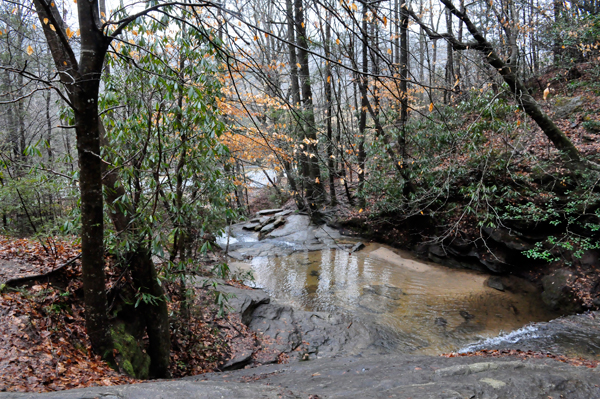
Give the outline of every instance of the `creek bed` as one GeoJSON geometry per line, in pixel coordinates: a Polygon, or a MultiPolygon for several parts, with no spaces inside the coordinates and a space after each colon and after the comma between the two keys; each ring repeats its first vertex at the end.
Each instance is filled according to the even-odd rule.
{"type": "Polygon", "coordinates": [[[362,251],[351,254],[348,250],[331,248],[317,251],[303,251],[280,257],[260,256],[249,261],[255,279],[246,283],[266,290],[275,300],[304,310],[315,311],[346,312],[363,321],[379,324],[398,333],[396,345],[400,350],[421,354],[436,354],[455,351],[470,343],[521,328],[531,322],[547,321],[559,316],[545,307],[535,286],[515,277],[503,277],[504,292],[491,288],[487,284],[488,275],[474,271],[453,269],[417,260],[411,254],[377,244],[369,244],[362,251]]]}

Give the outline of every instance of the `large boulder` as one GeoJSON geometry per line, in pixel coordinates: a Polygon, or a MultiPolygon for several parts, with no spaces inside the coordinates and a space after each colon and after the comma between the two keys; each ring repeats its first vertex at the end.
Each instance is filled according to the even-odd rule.
{"type": "Polygon", "coordinates": [[[203,288],[213,286],[215,290],[227,296],[227,304],[230,310],[241,315],[242,322],[247,325],[251,322],[254,311],[260,306],[271,303],[269,295],[262,290],[249,288],[241,288],[226,284],[224,280],[218,279],[207,279],[197,278],[193,284],[198,287],[203,288]]]}
{"type": "Polygon", "coordinates": [[[563,119],[568,117],[574,112],[580,108],[584,104],[584,100],[582,96],[578,96],[568,99],[557,99],[555,106],[555,112],[554,116],[558,119],[563,119]]]}
{"type": "Polygon", "coordinates": [[[553,273],[542,278],[543,289],[542,300],[552,309],[566,313],[573,313],[581,311],[582,307],[581,303],[577,302],[576,297],[573,293],[572,288],[575,278],[572,271],[565,269],[558,269],[553,273]]]}

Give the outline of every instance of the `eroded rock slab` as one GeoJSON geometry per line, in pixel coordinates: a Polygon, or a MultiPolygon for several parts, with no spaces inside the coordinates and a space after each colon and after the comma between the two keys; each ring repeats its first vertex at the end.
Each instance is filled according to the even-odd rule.
{"type": "Polygon", "coordinates": [[[174,381],[164,381],[122,386],[98,387],[42,394],[0,393],[0,399],[38,398],[43,399],[142,399],[267,398],[317,398],[321,399],[346,398],[459,399],[467,398],[496,399],[512,398],[521,399],[543,399],[554,398],[587,399],[600,397],[600,372],[584,367],[577,367],[547,359],[532,359],[460,357],[452,358],[394,355],[364,357],[360,356],[310,361],[288,364],[277,364],[223,373],[209,373],[174,381]]]}
{"type": "Polygon", "coordinates": [[[33,398],[56,399],[92,399],[96,398],[109,399],[214,399],[219,398],[254,399],[258,398],[273,399],[283,398],[288,399],[307,398],[308,394],[293,393],[286,389],[279,387],[271,387],[259,385],[251,385],[241,382],[237,383],[227,382],[209,382],[185,380],[166,381],[107,387],[98,387],[41,394],[25,393],[0,393],[0,399],[18,399],[33,398]]]}
{"type": "Polygon", "coordinates": [[[280,212],[284,211],[283,210],[282,208],[279,208],[275,209],[267,209],[259,211],[257,213],[258,216],[271,215],[280,212]]]}
{"type": "Polygon", "coordinates": [[[270,304],[259,307],[253,314],[249,328],[275,342],[274,346],[279,353],[291,354],[294,360],[305,360],[342,353],[354,354],[369,350],[387,350],[386,346],[393,342],[393,333],[385,331],[374,326],[367,326],[343,315],[323,312],[312,312],[295,309],[289,306],[277,304],[270,304]]]}
{"type": "Polygon", "coordinates": [[[245,289],[232,286],[225,283],[224,280],[216,279],[195,278],[191,281],[193,285],[203,288],[216,285],[215,289],[219,292],[225,294],[229,297],[227,304],[233,312],[239,313],[244,324],[250,324],[255,310],[260,306],[270,303],[270,297],[263,291],[259,289],[245,289]]]}
{"type": "Polygon", "coordinates": [[[242,223],[231,226],[228,247],[226,237],[219,238],[218,243],[223,249],[229,248],[228,256],[238,261],[244,261],[255,257],[272,256],[286,256],[297,251],[315,251],[330,248],[351,248],[352,244],[338,244],[337,241],[343,238],[339,231],[326,225],[317,225],[311,224],[310,218],[306,215],[292,213],[292,211],[286,210],[267,215],[262,215],[248,223],[242,223]]]}

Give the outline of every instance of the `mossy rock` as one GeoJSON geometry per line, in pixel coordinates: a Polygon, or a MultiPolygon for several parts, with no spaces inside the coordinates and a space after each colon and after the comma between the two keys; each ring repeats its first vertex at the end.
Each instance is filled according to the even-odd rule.
{"type": "Polygon", "coordinates": [[[118,352],[115,358],[119,371],[137,379],[147,379],[149,375],[150,357],[146,354],[138,341],[128,332],[125,323],[118,323],[111,328],[111,336],[113,341],[114,347],[118,352]]]}
{"type": "Polygon", "coordinates": [[[564,119],[568,117],[573,113],[578,110],[583,106],[585,99],[580,96],[570,98],[557,98],[555,102],[555,112],[554,116],[558,119],[564,119]]]}

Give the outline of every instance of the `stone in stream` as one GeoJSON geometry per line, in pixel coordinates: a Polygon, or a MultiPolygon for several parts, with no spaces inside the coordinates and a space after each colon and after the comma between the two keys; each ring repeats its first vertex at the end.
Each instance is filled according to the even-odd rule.
{"type": "Polygon", "coordinates": [[[375,295],[362,295],[358,301],[359,307],[364,309],[371,313],[378,314],[389,313],[393,310],[393,306],[392,301],[387,300],[375,295]]]}
{"type": "Polygon", "coordinates": [[[200,288],[205,288],[215,284],[216,286],[216,291],[225,294],[229,297],[227,304],[233,311],[240,314],[243,323],[247,325],[251,322],[254,311],[262,305],[269,304],[270,302],[270,298],[268,294],[259,289],[245,289],[239,288],[226,284],[224,280],[218,279],[195,278],[192,282],[193,285],[200,288]]]}
{"type": "Polygon", "coordinates": [[[543,277],[542,280],[543,287],[542,300],[550,307],[555,310],[560,310],[566,313],[575,313],[581,310],[581,304],[574,301],[573,286],[575,279],[573,272],[566,269],[559,269],[550,275],[543,277]]]}
{"type": "Polygon", "coordinates": [[[279,208],[275,209],[270,209],[262,210],[257,212],[256,215],[261,216],[269,215],[274,214],[280,212],[284,211],[283,210],[282,208],[279,208]]]}
{"type": "Polygon", "coordinates": [[[273,231],[276,227],[274,223],[270,223],[261,227],[259,231],[260,235],[260,239],[261,238],[273,231]]]}
{"type": "Polygon", "coordinates": [[[458,312],[467,322],[472,319],[476,317],[470,313],[469,312],[465,310],[462,310],[458,312]]]}
{"type": "Polygon", "coordinates": [[[441,327],[445,328],[446,327],[448,323],[446,319],[442,317],[437,317],[434,322],[435,325],[441,327]]]}
{"type": "Polygon", "coordinates": [[[505,291],[505,288],[503,284],[501,279],[498,277],[490,277],[487,281],[487,285],[491,288],[495,289],[499,291],[505,291]]]}
{"type": "Polygon", "coordinates": [[[363,294],[370,294],[382,296],[394,300],[398,300],[404,295],[403,290],[399,288],[391,285],[370,285],[363,288],[363,294]]]}
{"type": "Polygon", "coordinates": [[[389,285],[371,285],[363,288],[363,295],[359,298],[358,303],[360,307],[365,309],[372,313],[379,314],[392,312],[400,306],[401,302],[397,301],[404,295],[400,288],[389,285]]]}
{"type": "Polygon", "coordinates": [[[262,217],[260,218],[258,223],[255,225],[254,230],[256,231],[260,231],[266,226],[274,222],[277,219],[273,216],[265,216],[267,217],[262,217]]]}
{"type": "Polygon", "coordinates": [[[355,244],[350,251],[352,253],[354,253],[361,250],[365,248],[365,245],[361,242],[359,242],[355,244]]]}
{"type": "Polygon", "coordinates": [[[245,230],[255,230],[256,227],[260,226],[260,223],[249,223],[241,227],[245,230]]]}
{"type": "Polygon", "coordinates": [[[285,210],[274,214],[275,217],[284,217],[294,212],[291,210],[285,210]]]}
{"type": "MultiPolygon", "coordinates": [[[[268,224],[266,224],[260,229],[259,238],[260,239],[264,238],[267,235],[282,225],[285,224],[285,219],[282,217],[277,217],[277,218],[268,224]]],[[[270,220],[273,218],[269,219],[270,220]]]]}

